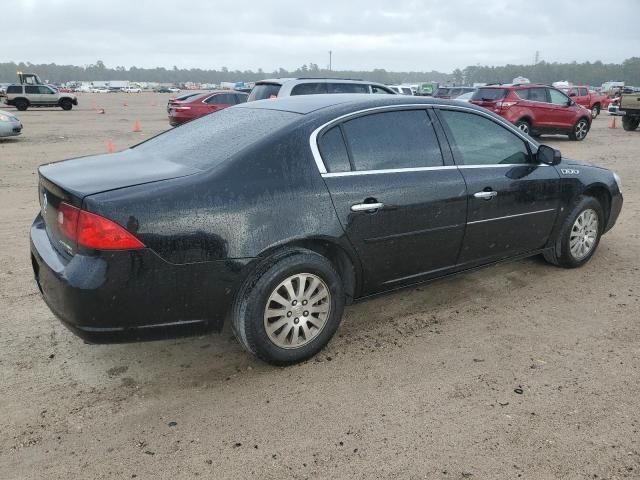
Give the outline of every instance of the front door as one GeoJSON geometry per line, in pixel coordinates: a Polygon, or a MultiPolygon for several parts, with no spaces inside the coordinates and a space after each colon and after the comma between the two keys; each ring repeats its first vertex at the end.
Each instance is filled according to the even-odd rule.
{"type": "Polygon", "coordinates": [[[497,121],[480,113],[442,108],[439,112],[454,152],[455,159],[466,182],[468,194],[468,206],[466,230],[458,264],[465,265],[487,263],[542,248],[546,244],[557,216],[560,180],[555,168],[535,163],[531,151],[532,145],[521,136],[497,121]]]}
{"type": "Polygon", "coordinates": [[[363,294],[368,294],[419,281],[455,265],[463,237],[466,215],[466,191],[464,181],[458,169],[452,165],[444,165],[443,158],[430,116],[425,108],[398,110],[371,113],[347,120],[323,133],[318,141],[320,153],[329,172],[323,176],[332,198],[338,216],[348,238],[361,260],[363,272],[363,294]]]}

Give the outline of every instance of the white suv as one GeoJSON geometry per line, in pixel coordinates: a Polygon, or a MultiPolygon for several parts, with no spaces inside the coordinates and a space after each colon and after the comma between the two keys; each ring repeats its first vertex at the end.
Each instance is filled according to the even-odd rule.
{"type": "Polygon", "coordinates": [[[396,92],[384,85],[378,83],[358,80],[323,78],[282,78],[262,80],[256,83],[249,96],[247,101],[261,100],[265,99],[298,95],[327,94],[341,94],[345,93],[352,94],[391,94],[395,96],[396,92]]]}
{"type": "Polygon", "coordinates": [[[20,111],[24,111],[31,107],[60,107],[64,110],[71,110],[73,106],[78,104],[77,96],[71,94],[61,93],[53,87],[41,84],[25,84],[21,85],[11,85],[7,87],[5,103],[14,106],[20,111]]]}

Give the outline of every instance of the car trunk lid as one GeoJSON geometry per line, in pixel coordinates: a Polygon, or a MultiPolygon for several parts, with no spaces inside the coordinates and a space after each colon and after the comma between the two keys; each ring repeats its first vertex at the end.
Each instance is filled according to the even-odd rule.
{"type": "Polygon", "coordinates": [[[201,170],[169,161],[161,158],[149,158],[133,148],[116,154],[85,157],[44,165],[39,168],[39,181],[38,190],[41,214],[45,222],[47,233],[57,249],[70,255],[74,253],[74,248],[62,232],[60,227],[63,220],[60,210],[60,203],[65,203],[80,208],[86,196],[127,187],[191,175],[201,172],[201,170]]]}

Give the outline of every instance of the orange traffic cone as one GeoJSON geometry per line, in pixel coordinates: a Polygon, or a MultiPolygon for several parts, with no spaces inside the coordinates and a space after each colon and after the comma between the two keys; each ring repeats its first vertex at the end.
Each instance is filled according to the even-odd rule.
{"type": "Polygon", "coordinates": [[[141,132],[141,126],[139,120],[136,120],[134,123],[132,131],[135,132],[141,132]]]}
{"type": "Polygon", "coordinates": [[[109,138],[108,142],[108,146],[107,144],[108,149],[108,153],[114,153],[115,151],[115,147],[111,138],[110,140],[109,138]]]}
{"type": "Polygon", "coordinates": [[[613,115],[611,121],[610,126],[611,129],[616,129],[616,117],[614,116],[613,115]]]}

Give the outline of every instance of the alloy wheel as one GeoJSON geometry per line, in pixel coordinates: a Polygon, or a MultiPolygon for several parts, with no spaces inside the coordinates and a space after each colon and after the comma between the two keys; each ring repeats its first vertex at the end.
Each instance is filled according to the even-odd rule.
{"type": "Polygon", "coordinates": [[[518,125],[519,130],[528,135],[530,133],[530,129],[529,125],[525,122],[523,122],[518,125]]]}
{"type": "Polygon", "coordinates": [[[594,106],[591,111],[591,114],[592,118],[596,118],[597,117],[599,113],[599,109],[598,108],[594,106]]]}
{"type": "Polygon", "coordinates": [[[288,349],[300,348],[306,345],[322,331],[331,312],[331,294],[325,282],[318,276],[308,273],[301,273],[290,276],[283,281],[273,290],[266,303],[264,314],[264,328],[270,340],[278,347],[288,349]]]}
{"type": "Polygon", "coordinates": [[[580,120],[582,121],[579,121],[575,128],[575,135],[578,140],[580,140],[584,139],[587,135],[589,128],[588,130],[588,125],[586,121],[584,120],[580,120]]]}
{"type": "Polygon", "coordinates": [[[571,254],[575,260],[579,261],[587,257],[592,251],[596,244],[599,232],[599,223],[598,216],[595,210],[591,209],[586,209],[577,217],[571,229],[569,241],[571,254]]]}

